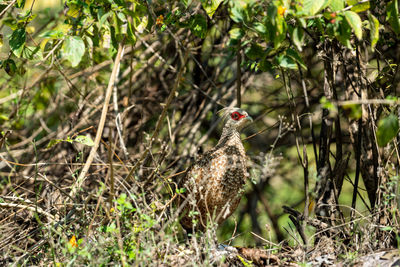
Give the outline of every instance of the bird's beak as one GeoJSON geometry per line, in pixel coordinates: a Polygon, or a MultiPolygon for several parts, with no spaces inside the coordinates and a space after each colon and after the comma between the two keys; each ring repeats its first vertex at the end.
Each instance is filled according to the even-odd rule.
{"type": "Polygon", "coordinates": [[[251,116],[247,116],[244,118],[250,122],[248,123],[253,122],[253,120],[251,116]]]}

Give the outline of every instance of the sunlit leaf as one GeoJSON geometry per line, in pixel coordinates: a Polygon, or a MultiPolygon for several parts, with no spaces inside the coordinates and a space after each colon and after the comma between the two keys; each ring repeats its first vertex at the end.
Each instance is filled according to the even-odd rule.
{"type": "Polygon", "coordinates": [[[94,142],[93,141],[90,137],[82,135],[78,135],[74,140],[74,141],[91,147],[94,146],[94,142]]]}
{"type": "Polygon", "coordinates": [[[136,28],[137,32],[142,33],[143,33],[148,24],[148,18],[147,16],[143,16],[142,18],[141,16],[140,23],[136,25],[136,28]]]}
{"type": "Polygon", "coordinates": [[[30,46],[26,46],[23,50],[21,57],[26,59],[33,60],[41,60],[43,59],[43,55],[41,49],[40,51],[40,46],[34,46],[36,47],[30,46]]]}
{"type": "Polygon", "coordinates": [[[112,12],[108,12],[104,14],[103,14],[99,20],[99,28],[102,28],[103,24],[105,24],[105,23],[110,15],[112,15],[112,12]]]}
{"type": "Polygon", "coordinates": [[[80,37],[76,36],[73,36],[66,39],[63,45],[63,54],[64,58],[68,60],[70,62],[72,67],[76,67],[80,62],[85,52],[85,45],[83,41],[80,37]]]}
{"type": "Polygon", "coordinates": [[[192,3],[192,0],[181,0],[181,1],[184,5],[186,8],[192,3]]]}
{"type": "Polygon", "coordinates": [[[20,29],[16,29],[12,34],[9,43],[11,49],[16,56],[19,57],[21,56],[25,43],[26,39],[26,32],[24,28],[18,28],[20,29]]]}
{"type": "Polygon", "coordinates": [[[134,29],[133,25],[129,22],[128,21],[127,30],[127,36],[130,43],[134,45],[135,44],[137,39],[136,38],[134,29]]]}
{"type": "Polygon", "coordinates": [[[354,31],[355,34],[358,39],[361,40],[362,38],[362,24],[361,19],[358,14],[352,11],[345,11],[345,17],[347,21],[354,31]]]}
{"type": "Polygon", "coordinates": [[[334,12],[344,9],[345,4],[344,0],[331,0],[329,6],[331,10],[332,11],[334,12]]]}
{"type": "Polygon", "coordinates": [[[207,14],[211,19],[213,15],[216,11],[220,4],[223,0],[201,0],[202,5],[207,14]]]}
{"type": "Polygon", "coordinates": [[[327,6],[330,2],[330,0],[305,0],[303,6],[304,4],[304,12],[309,15],[314,15],[327,6]]]}
{"type": "Polygon", "coordinates": [[[24,8],[26,0],[17,0],[17,2],[16,7],[19,8],[24,8]]]}
{"type": "Polygon", "coordinates": [[[244,31],[240,28],[234,28],[229,31],[230,38],[236,40],[241,39],[244,35],[244,31]]]}
{"type": "Polygon", "coordinates": [[[245,22],[249,20],[249,13],[251,10],[251,6],[250,8],[249,3],[252,1],[240,0],[236,0],[234,1],[230,1],[231,7],[229,11],[230,12],[230,16],[233,21],[237,23],[245,22]]]}
{"type": "Polygon", "coordinates": [[[371,45],[371,49],[374,50],[377,42],[378,42],[379,38],[379,22],[377,18],[371,14],[368,14],[369,21],[370,25],[370,33],[371,45]]]}
{"type": "Polygon", "coordinates": [[[365,3],[358,4],[352,7],[351,10],[358,13],[361,12],[365,11],[370,9],[370,2],[363,2],[365,3]]]}
{"type": "Polygon", "coordinates": [[[321,97],[320,101],[321,107],[328,110],[333,113],[337,113],[337,109],[336,105],[329,100],[324,96],[322,97],[321,97]]]}
{"type": "Polygon", "coordinates": [[[62,38],[64,35],[63,31],[59,30],[48,30],[50,31],[46,31],[39,35],[39,37],[47,38],[56,39],[62,38]]]}
{"type": "Polygon", "coordinates": [[[292,34],[292,38],[293,42],[298,50],[301,52],[304,44],[304,32],[302,28],[301,27],[297,27],[293,29],[292,34]]]}
{"type": "Polygon", "coordinates": [[[378,121],[377,137],[378,145],[382,147],[387,145],[397,134],[399,129],[399,125],[398,118],[394,114],[390,114],[390,115],[378,121]]]}
{"type": "Polygon", "coordinates": [[[255,22],[253,26],[253,27],[256,31],[259,34],[263,37],[266,37],[268,35],[268,31],[267,27],[263,24],[259,22],[255,22]]]}

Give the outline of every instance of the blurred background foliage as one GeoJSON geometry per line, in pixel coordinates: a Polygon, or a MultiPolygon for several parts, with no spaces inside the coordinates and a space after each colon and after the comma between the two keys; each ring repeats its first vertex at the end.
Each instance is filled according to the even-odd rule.
{"type": "MultiPolygon", "coordinates": [[[[393,227],[383,231],[390,239],[371,245],[373,249],[391,247],[395,242],[398,231],[398,108],[398,66],[400,23],[397,1],[309,0],[297,1],[285,0],[263,1],[250,0],[166,1],[104,0],[30,1],[0,1],[0,119],[1,131],[0,170],[3,211],[1,219],[7,222],[1,230],[3,235],[17,233],[14,247],[1,244],[7,256],[48,250],[36,244],[48,244],[43,231],[45,213],[26,209],[22,212],[9,203],[33,205],[59,219],[69,217],[59,240],[70,240],[71,235],[86,239],[93,224],[107,233],[116,225],[116,217],[108,212],[117,198],[124,226],[135,234],[118,245],[111,243],[110,256],[122,247],[132,261],[144,250],[139,241],[147,230],[181,232],[177,222],[169,219],[176,209],[169,200],[176,194],[175,184],[193,159],[217,143],[220,131],[217,110],[227,106],[240,106],[248,111],[256,121],[242,134],[249,158],[251,179],[247,184],[245,196],[235,214],[218,229],[219,242],[231,240],[235,246],[265,245],[264,239],[277,243],[286,239],[292,245],[302,244],[301,230],[312,243],[321,229],[306,222],[310,217],[331,226],[346,225],[337,239],[354,240],[353,228],[347,229],[348,222],[357,218],[360,229],[377,223],[376,236],[359,238],[380,240],[381,225],[393,227]],[[107,88],[120,45],[123,49],[100,146],[85,182],[76,195],[68,198],[93,145],[107,88]],[[303,218],[290,219],[283,205],[303,213],[303,218]],[[155,141],[151,139],[164,108],[167,112],[155,141]],[[65,203],[72,201],[83,207],[77,212],[65,203]],[[171,105],[166,105],[168,94],[176,87],[171,105]],[[122,194],[128,195],[132,202],[121,199],[122,194]],[[304,228],[292,224],[297,220],[304,228]],[[16,253],[15,247],[24,248],[16,253]]],[[[362,244],[355,243],[353,248],[358,249],[362,244]]]]}

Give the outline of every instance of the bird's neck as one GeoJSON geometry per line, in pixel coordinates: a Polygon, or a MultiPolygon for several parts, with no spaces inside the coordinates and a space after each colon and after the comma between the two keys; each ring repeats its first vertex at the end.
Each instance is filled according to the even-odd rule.
{"type": "Polygon", "coordinates": [[[223,130],[219,141],[218,144],[224,144],[233,145],[239,143],[241,144],[241,140],[239,131],[234,128],[231,128],[225,127],[223,130]]]}

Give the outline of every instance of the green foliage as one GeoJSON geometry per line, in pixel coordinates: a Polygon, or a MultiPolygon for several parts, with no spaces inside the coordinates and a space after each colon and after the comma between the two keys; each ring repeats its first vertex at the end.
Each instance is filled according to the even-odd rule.
{"type": "Polygon", "coordinates": [[[398,118],[395,114],[390,114],[390,115],[382,119],[380,119],[378,123],[377,136],[378,145],[382,147],[387,145],[397,134],[399,130],[399,125],[398,118]]]}
{"type": "Polygon", "coordinates": [[[397,35],[400,34],[400,24],[399,15],[398,4],[398,0],[391,0],[387,5],[387,9],[386,7],[387,13],[387,18],[392,28],[392,29],[397,35]]]}
{"type": "Polygon", "coordinates": [[[330,1],[328,0],[322,0],[318,1],[312,0],[305,0],[303,6],[304,4],[304,7],[303,12],[307,15],[314,15],[316,14],[328,5],[330,1]]]}
{"type": "Polygon", "coordinates": [[[345,17],[349,24],[351,26],[355,33],[356,37],[360,40],[362,39],[362,23],[361,19],[358,14],[352,11],[345,11],[345,17]]]}
{"type": "Polygon", "coordinates": [[[191,16],[190,28],[197,37],[203,38],[206,36],[207,28],[207,22],[205,17],[199,14],[192,17],[191,16]]]}
{"type": "Polygon", "coordinates": [[[14,61],[15,60],[9,59],[8,59],[4,61],[1,66],[2,66],[8,75],[13,76],[14,76],[15,73],[17,69],[16,65],[14,61]]]}
{"type": "Polygon", "coordinates": [[[71,143],[75,142],[88,146],[94,146],[94,142],[93,141],[90,137],[82,135],[79,135],[74,138],[67,137],[67,139],[56,139],[50,140],[49,144],[48,142],[47,148],[50,148],[62,142],[66,142],[71,143]]]}
{"type": "MultiPolygon", "coordinates": [[[[353,31],[358,40],[362,39],[363,31],[368,30],[372,50],[379,40],[379,22],[373,15],[368,12],[368,21],[366,25],[358,13],[366,12],[370,6],[369,1],[361,4],[356,1],[333,0],[315,1],[307,0],[303,3],[291,2],[284,0],[276,0],[262,5],[252,0],[231,1],[213,0],[202,0],[201,5],[208,17],[212,18],[217,10],[228,8],[230,18],[235,22],[230,33],[231,38],[229,45],[235,47],[239,39],[247,39],[242,44],[245,48],[245,53],[249,60],[248,66],[256,66],[256,70],[267,71],[277,66],[287,69],[297,69],[298,65],[305,69],[301,56],[296,51],[302,52],[307,43],[306,29],[308,33],[319,34],[324,38],[335,38],[350,49],[353,31]]],[[[42,39],[40,50],[29,48],[25,50],[26,34],[26,28],[35,19],[35,15],[28,11],[24,12],[17,18],[7,20],[7,24],[14,29],[10,39],[10,49],[16,57],[39,60],[43,59],[43,54],[52,51],[55,57],[58,53],[75,68],[85,59],[85,51],[94,46],[108,47],[109,39],[112,47],[109,51],[109,56],[115,55],[118,44],[123,40],[132,44],[136,43],[138,34],[153,26],[155,22],[145,4],[140,1],[132,1],[132,8],[124,1],[97,2],[93,1],[70,1],[66,1],[67,10],[65,23],[50,29],[46,29],[39,34],[42,39]],[[59,41],[64,43],[59,47],[59,41]]],[[[204,15],[199,13],[190,15],[188,19],[182,20],[185,9],[176,9],[171,12],[167,12],[157,19],[157,25],[162,32],[168,25],[180,28],[190,28],[193,34],[200,38],[205,38],[209,29],[207,19],[204,15]]],[[[387,18],[394,32],[400,33],[400,26],[398,16],[397,1],[391,1],[387,8],[387,18]]],[[[184,8],[189,8],[193,1],[182,1],[184,8]]]]}
{"type": "Polygon", "coordinates": [[[379,27],[380,25],[378,19],[374,16],[372,14],[368,13],[369,24],[370,30],[371,48],[373,51],[379,39],[379,27]]]}
{"type": "Polygon", "coordinates": [[[76,67],[78,65],[82,58],[85,52],[85,45],[83,41],[80,37],[76,36],[71,36],[66,39],[63,46],[63,54],[64,58],[68,60],[70,62],[72,67],[76,67]]]}
{"type": "MultiPolygon", "coordinates": [[[[50,154],[63,148],[72,149],[83,146],[56,145],[63,142],[94,146],[93,140],[85,135],[74,135],[85,123],[87,127],[97,124],[98,113],[99,102],[91,102],[101,97],[110,75],[112,62],[120,43],[126,44],[116,91],[116,105],[123,116],[131,121],[122,127],[122,136],[137,143],[137,147],[126,146],[135,153],[148,148],[142,144],[155,124],[166,92],[171,88],[185,52],[190,52],[176,96],[176,105],[158,139],[153,141],[151,157],[145,164],[157,163],[145,172],[155,196],[133,196],[123,192],[128,182],[119,178],[124,177],[131,164],[120,164],[114,168],[118,179],[114,203],[100,188],[97,196],[100,204],[94,213],[92,235],[96,236],[95,247],[86,241],[91,235],[78,239],[76,247],[64,237],[57,245],[63,247],[71,266],[77,258],[87,264],[99,255],[107,255],[102,264],[116,264],[124,254],[132,265],[146,258],[147,251],[161,253],[153,256],[169,260],[157,246],[161,237],[174,239],[171,244],[179,243],[176,224],[165,217],[172,205],[163,194],[182,194],[187,189],[170,187],[174,178],[162,179],[176,163],[169,160],[191,141],[175,132],[187,128],[186,119],[193,114],[182,115],[180,107],[187,107],[190,113],[192,103],[200,103],[203,108],[209,106],[207,101],[225,104],[224,100],[231,101],[231,96],[225,88],[232,88],[237,53],[242,53],[242,68],[249,72],[271,72],[255,83],[258,90],[246,85],[246,94],[242,101],[256,114],[263,114],[256,123],[262,124],[266,115],[266,129],[270,129],[274,118],[286,115],[282,110],[288,105],[281,77],[273,71],[282,70],[294,92],[294,103],[301,103],[303,90],[296,92],[304,78],[310,100],[310,114],[321,108],[329,110],[331,116],[359,119],[362,114],[361,104],[343,105],[339,112],[335,101],[322,96],[321,69],[314,66],[321,63],[320,58],[328,55],[324,49],[319,48],[321,44],[335,44],[344,54],[357,46],[362,50],[367,47],[373,51],[392,46],[394,41],[382,37],[389,32],[400,33],[398,1],[391,1],[387,6],[385,19],[375,17],[369,2],[334,0],[315,0],[293,1],[284,0],[262,1],[249,0],[153,1],[124,0],[88,1],[67,0],[55,10],[31,11],[23,0],[18,0],[9,12],[0,18],[5,35],[0,37],[1,56],[0,95],[0,122],[3,128],[9,127],[16,131],[26,129],[26,136],[22,134],[6,145],[26,152],[25,142],[32,140],[41,142],[43,153],[50,154]],[[166,153],[157,147],[159,140],[166,141],[166,153]],[[159,210],[155,199],[165,205],[159,210]],[[158,233],[156,229],[165,225],[164,232],[158,233]],[[52,112],[48,112],[48,106],[57,106],[52,112]],[[59,131],[61,125],[67,125],[67,130],[59,131]],[[222,99],[214,99],[216,91],[222,99]],[[273,110],[275,105],[281,107],[280,111],[273,110]],[[304,77],[299,77],[300,70],[304,77]],[[179,147],[174,141],[179,140],[179,147]]],[[[296,203],[304,197],[301,178],[293,185],[280,177],[297,177],[302,168],[298,166],[296,149],[287,149],[292,142],[284,142],[286,147],[275,146],[286,157],[279,167],[279,181],[262,192],[270,201],[275,214],[280,214],[282,202],[296,203]]],[[[367,84],[383,94],[393,89],[397,71],[397,62],[384,59],[384,54],[373,67],[369,61],[367,71],[374,68],[377,75],[376,81],[367,84]]],[[[398,119],[394,114],[378,121],[377,141],[380,146],[386,146],[398,133],[398,119]]],[[[247,244],[255,242],[248,230],[252,222],[248,216],[237,227],[249,241],[239,235],[236,240],[247,244]]],[[[259,181],[269,168],[260,168],[252,173],[251,181],[259,181]]],[[[80,233],[71,230],[67,235],[85,236],[89,223],[79,225],[80,233]]],[[[108,186],[110,174],[99,167],[96,173],[108,186]]],[[[72,162],[85,161],[85,150],[72,155],[72,162]]],[[[195,141],[204,132],[203,124],[199,126],[190,138],[195,141]]],[[[214,119],[211,110],[205,118],[199,109],[192,118],[214,119]]],[[[75,181],[81,167],[71,166],[71,179],[75,181]]],[[[91,207],[95,198],[87,198],[82,214],[91,207]]],[[[394,194],[383,195],[386,205],[396,198],[394,194]]],[[[266,214],[261,214],[262,224],[271,222],[266,214]]],[[[134,182],[147,179],[139,174],[134,174],[134,182]]],[[[279,216],[279,227],[287,223],[287,218],[279,216]]],[[[228,230],[235,228],[235,221],[227,220],[228,230]]],[[[259,146],[251,153],[265,152],[267,148],[259,146]]],[[[298,133],[311,137],[306,126],[298,133]]],[[[313,115],[316,134],[321,125],[313,115]]],[[[200,224],[195,218],[198,211],[192,210],[193,224],[200,224]]],[[[314,157],[308,159],[310,171],[314,168],[314,157]]],[[[240,258],[243,265],[251,265],[250,261],[240,258]]],[[[24,157],[18,161],[24,164],[28,154],[24,152],[24,157]]],[[[315,181],[316,174],[311,171],[309,179],[315,181]]],[[[211,134],[206,146],[215,141],[211,134]]],[[[225,232],[226,239],[231,239],[232,233],[225,232]]],[[[110,122],[108,130],[113,131],[114,124],[110,122]]],[[[242,79],[243,84],[254,77],[242,79]]],[[[338,85],[339,99],[343,97],[338,85]]],[[[266,134],[264,129],[255,135],[266,134]]],[[[292,126],[285,131],[293,132],[292,126]]],[[[120,157],[121,150],[115,149],[120,157]]],[[[0,3],[0,10],[6,6],[0,3]]]]}
{"type": "Polygon", "coordinates": [[[356,119],[360,119],[362,116],[362,108],[360,104],[350,104],[346,105],[343,105],[342,107],[346,112],[347,110],[347,115],[349,118],[356,119]]]}
{"type": "Polygon", "coordinates": [[[25,28],[18,28],[20,29],[16,29],[12,34],[9,42],[10,48],[17,57],[20,57],[22,53],[25,43],[26,37],[26,33],[25,28]]]}
{"type": "Polygon", "coordinates": [[[211,19],[212,17],[223,0],[201,0],[202,5],[207,14],[211,19]]]}

